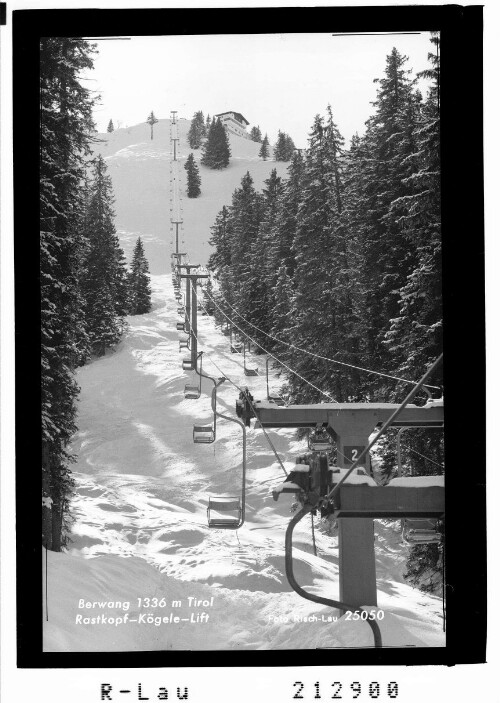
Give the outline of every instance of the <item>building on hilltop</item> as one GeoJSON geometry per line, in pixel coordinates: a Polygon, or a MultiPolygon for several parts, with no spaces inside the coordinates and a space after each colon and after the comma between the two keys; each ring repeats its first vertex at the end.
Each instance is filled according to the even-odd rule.
{"type": "Polygon", "coordinates": [[[220,120],[227,131],[245,138],[250,138],[249,134],[246,131],[246,126],[250,124],[240,113],[231,111],[226,112],[214,115],[214,118],[220,120]]]}

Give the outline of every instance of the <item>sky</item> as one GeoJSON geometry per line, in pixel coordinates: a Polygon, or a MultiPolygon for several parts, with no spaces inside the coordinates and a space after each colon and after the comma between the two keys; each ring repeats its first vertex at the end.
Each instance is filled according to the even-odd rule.
{"type": "MultiPolygon", "coordinates": [[[[179,117],[190,119],[195,111],[202,110],[205,116],[232,110],[242,114],[252,126],[258,125],[274,144],[279,129],[289,134],[298,147],[306,147],[308,134],[316,114],[324,114],[328,104],[332,105],[334,117],[347,144],[353,134],[363,132],[365,122],[373,111],[371,103],[376,97],[377,86],[373,80],[384,75],[386,58],[394,46],[408,58],[407,67],[415,73],[429,67],[427,55],[433,49],[428,31],[416,34],[335,36],[330,33],[166,36],[132,37],[128,40],[98,41],[93,70],[85,74],[85,85],[100,94],[102,98],[93,115],[99,131],[105,131],[110,118],[116,127],[134,125],[145,121],[152,110],[159,119],[169,118],[171,110],[177,110],[179,117]]],[[[420,88],[425,95],[427,86],[423,81],[420,88]]]]}

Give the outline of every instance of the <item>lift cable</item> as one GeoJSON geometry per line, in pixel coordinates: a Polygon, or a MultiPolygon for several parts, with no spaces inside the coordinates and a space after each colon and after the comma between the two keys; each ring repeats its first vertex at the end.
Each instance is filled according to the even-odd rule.
{"type": "MultiPolygon", "coordinates": [[[[282,469],[286,476],[289,475],[285,468],[283,463],[276,450],[268,434],[263,426],[259,422],[251,403],[249,403],[258,425],[262,430],[267,441],[282,469]]],[[[246,396],[246,392],[237,384],[226,374],[220,368],[213,360],[209,355],[207,355],[209,360],[221,374],[223,374],[228,381],[236,388],[242,393],[246,396]]]]}
{"type": "MultiPolygon", "coordinates": [[[[241,318],[248,324],[255,328],[258,331],[281,344],[311,356],[340,365],[357,370],[410,384],[416,385],[417,382],[376,371],[371,370],[327,357],[304,349],[290,343],[284,341],[264,331],[246,319],[219,293],[220,296],[225,303],[241,318]]],[[[424,384],[425,388],[432,388],[438,390],[442,389],[438,386],[424,384]]]]}
{"type": "MultiPolygon", "coordinates": [[[[264,349],[264,351],[290,371],[296,375],[310,385],[317,390],[326,395],[321,389],[319,389],[311,383],[306,379],[302,379],[303,378],[299,374],[288,367],[282,362],[255,342],[254,343],[262,349],[264,349]]],[[[250,407],[253,414],[258,423],[260,424],[259,420],[253,408],[253,404],[249,401],[249,407],[250,407]]],[[[249,400],[247,395],[245,391],[235,384],[232,384],[236,386],[240,392],[242,392],[245,397],[249,400]]],[[[337,448],[337,452],[341,454],[341,455],[344,459],[348,458],[341,452],[337,448]]],[[[200,305],[205,312],[207,312],[205,307],[204,307],[202,303],[200,303],[200,305]]],[[[230,318],[229,318],[223,313],[227,319],[231,322],[230,318]]],[[[242,334],[248,338],[251,339],[243,332],[242,334]]],[[[263,432],[265,433],[265,429],[262,427],[263,432]]],[[[235,324],[234,326],[238,329],[239,329],[235,324]]],[[[326,396],[331,399],[331,396],[326,396]]],[[[251,341],[254,342],[253,338],[251,341]]],[[[333,398],[334,402],[337,402],[334,400],[333,398]]]]}
{"type": "MultiPolygon", "coordinates": [[[[269,445],[282,469],[287,477],[289,475],[270,438],[264,427],[259,424],[269,445]]],[[[245,391],[232,380],[213,360],[210,355],[204,352],[205,356],[226,379],[238,390],[245,395],[246,395],[245,391]]],[[[199,344],[199,339],[192,329],[190,320],[190,330],[199,344]]],[[[257,421],[258,419],[251,403],[249,404],[257,421]]],[[[205,309],[203,305],[200,303],[201,307],[205,309]]],[[[197,294],[195,298],[198,298],[197,294]]],[[[190,318],[186,314],[186,317],[190,318]]]]}
{"type": "Polygon", "coordinates": [[[265,353],[290,372],[299,378],[331,401],[333,402],[337,402],[335,398],[330,394],[322,390],[299,374],[299,373],[292,369],[247,334],[224,312],[208,293],[206,293],[207,296],[211,301],[220,311],[229,322],[245,337],[256,346],[260,348],[265,353]]]}
{"type": "Polygon", "coordinates": [[[422,454],[408,445],[403,445],[403,447],[416,454],[425,460],[429,461],[430,462],[438,467],[443,470],[444,468],[443,464],[441,464],[430,458],[422,454]]]}

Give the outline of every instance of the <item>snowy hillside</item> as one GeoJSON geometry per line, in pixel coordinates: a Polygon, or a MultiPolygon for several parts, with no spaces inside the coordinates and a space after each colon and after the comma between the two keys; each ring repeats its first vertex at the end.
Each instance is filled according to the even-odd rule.
{"type": "MultiPolygon", "coordinates": [[[[170,221],[170,181],[169,164],[172,158],[172,148],[170,140],[170,120],[160,120],[154,127],[154,139],[150,139],[150,127],[147,123],[98,135],[101,141],[95,145],[95,151],[104,157],[113,183],[115,198],[116,226],[128,260],[138,235],[143,239],[146,256],[150,262],[151,273],[165,273],[170,262],[172,236],[170,221]]],[[[192,151],[198,165],[202,151],[190,149],[187,139],[190,121],[181,119],[176,122],[180,140],[178,158],[180,162],[181,192],[183,211],[182,251],[189,252],[192,262],[205,264],[211,252],[208,242],[210,231],[217,214],[224,204],[230,204],[232,194],[248,170],[258,191],[262,188],[272,169],[276,168],[278,175],[285,176],[288,164],[283,162],[263,161],[257,156],[261,144],[229,134],[232,157],[229,167],[219,171],[200,165],[201,197],[189,200],[185,194],[186,172],[183,166],[188,155],[192,151]]]]}
{"type": "MultiPolygon", "coordinates": [[[[152,271],[153,309],[149,314],[128,318],[130,329],[116,350],[78,370],[80,390],[78,428],[71,450],[79,457],[72,468],[76,482],[72,544],[66,554],[48,553],[48,622],[43,625],[45,651],[103,651],[185,649],[270,649],[371,646],[374,640],[367,623],[327,620],[338,613],[300,598],[289,586],[284,573],[284,540],[293,498],[287,494],[274,503],[271,492],[284,478],[261,430],[252,427],[247,433],[248,455],[246,524],[237,532],[208,529],[206,511],[209,496],[237,494],[241,480],[241,431],[235,424],[218,420],[216,443],[209,445],[192,444],[193,425],[210,423],[210,384],[204,381],[200,400],[185,400],[184,384],[196,382],[193,373],[182,371],[178,340],[176,304],[170,275],[169,186],[169,120],[156,124],[153,142],[147,124],[111,133],[99,147],[107,161],[114,188],[117,229],[127,256],[139,234],[143,240],[152,271]]],[[[384,646],[444,646],[440,600],[407,586],[402,578],[408,549],[402,544],[398,522],[376,522],[376,548],[379,607],[386,614],[380,624],[384,646]]],[[[193,261],[207,262],[209,228],[223,204],[227,204],[245,172],[249,169],[259,189],[274,165],[283,176],[287,165],[259,161],[255,142],[233,137],[231,167],[218,173],[201,167],[202,198],[184,201],[184,249],[193,261]]],[[[338,596],[338,537],[321,526],[316,532],[318,556],[313,555],[310,522],[305,519],[294,532],[295,577],[306,590],[334,598],[338,596]]],[[[199,316],[199,348],[205,351],[204,371],[217,377],[221,375],[214,363],[238,385],[248,385],[256,400],[265,398],[265,375],[245,378],[241,355],[230,353],[229,342],[208,316],[199,316]]],[[[276,448],[291,470],[296,455],[306,450],[305,442],[296,439],[294,430],[269,431],[276,448]]],[[[237,390],[227,381],[218,392],[219,409],[233,416],[237,390]]],[[[189,154],[185,137],[190,122],[180,120],[181,156],[189,154]]],[[[251,360],[264,371],[262,357],[251,360]]]]}

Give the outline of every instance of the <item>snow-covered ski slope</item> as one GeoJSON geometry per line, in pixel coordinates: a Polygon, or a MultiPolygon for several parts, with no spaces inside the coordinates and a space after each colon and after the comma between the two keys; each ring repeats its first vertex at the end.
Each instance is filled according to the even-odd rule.
{"type": "MultiPolygon", "coordinates": [[[[176,305],[170,274],[168,163],[169,158],[168,129],[161,120],[150,143],[148,125],[115,132],[101,149],[107,156],[116,196],[117,223],[128,251],[139,234],[146,242],[152,270],[153,308],[149,314],[129,318],[129,331],[116,350],[78,370],[81,389],[77,432],[72,447],[78,458],[73,466],[76,488],[72,542],[67,554],[48,553],[48,622],[44,623],[44,650],[49,651],[194,650],[227,649],[289,649],[371,646],[374,640],[367,623],[327,619],[337,612],[302,599],[289,588],[284,571],[284,538],[293,497],[285,494],[275,503],[270,491],[285,478],[260,429],[248,430],[248,453],[246,523],[238,532],[208,529],[205,512],[209,495],[237,495],[241,482],[241,430],[233,423],[217,421],[217,441],[209,446],[192,443],[192,425],[211,422],[210,397],[211,383],[204,381],[200,400],[184,400],[184,384],[196,382],[193,373],[182,371],[178,342],[176,305]]],[[[386,616],[379,622],[385,646],[444,646],[440,600],[407,586],[403,580],[406,552],[395,522],[375,523],[379,606],[386,616]]],[[[202,171],[206,200],[183,201],[186,250],[206,259],[209,226],[248,168],[259,186],[275,163],[256,161],[256,144],[236,137],[232,141],[233,167],[224,173],[202,171]]],[[[313,554],[309,521],[304,520],[294,532],[295,577],[309,591],[334,598],[338,597],[338,554],[336,533],[328,534],[325,527],[316,531],[318,557],[313,554]]],[[[220,376],[213,362],[238,385],[248,385],[255,398],[265,398],[265,375],[244,377],[242,356],[230,353],[229,339],[216,328],[211,317],[199,315],[199,348],[205,351],[204,372],[220,376]]],[[[291,429],[268,432],[288,471],[306,448],[291,429]]],[[[233,415],[237,390],[227,381],[217,394],[220,410],[233,415]]],[[[189,125],[180,121],[181,151],[186,152],[182,139],[189,125]]],[[[264,372],[263,358],[251,359],[264,372]]]]}
{"type": "MultiPolygon", "coordinates": [[[[170,140],[171,120],[160,120],[154,127],[154,139],[150,139],[150,125],[145,124],[98,135],[101,142],[94,146],[105,158],[109,174],[112,178],[115,197],[116,225],[126,256],[130,256],[137,237],[141,236],[145,246],[145,253],[150,263],[150,270],[152,274],[165,272],[170,261],[172,234],[170,222],[171,216],[171,175],[170,168],[173,158],[173,146],[170,140]]],[[[230,135],[231,158],[229,167],[218,171],[200,165],[201,150],[190,150],[187,138],[190,121],[180,118],[176,122],[179,140],[177,148],[178,169],[181,185],[183,227],[179,244],[181,251],[189,252],[192,262],[205,264],[211,252],[209,243],[210,229],[222,205],[230,205],[233,191],[240,186],[243,177],[249,170],[257,190],[262,188],[272,169],[276,168],[278,175],[285,176],[288,164],[283,162],[263,161],[258,156],[260,145],[250,140],[230,135]],[[200,168],[201,184],[201,197],[189,200],[186,195],[186,173],[184,166],[187,156],[192,152],[200,168]]]]}

